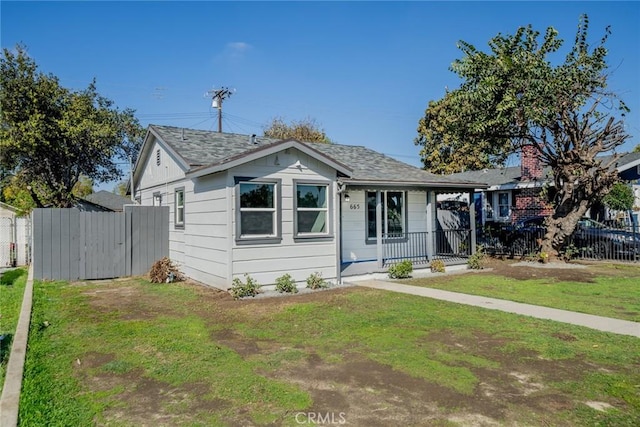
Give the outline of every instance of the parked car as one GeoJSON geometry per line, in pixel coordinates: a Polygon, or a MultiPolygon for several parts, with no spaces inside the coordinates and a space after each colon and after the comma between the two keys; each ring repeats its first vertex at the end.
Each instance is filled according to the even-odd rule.
{"type": "Polygon", "coordinates": [[[575,232],[572,237],[572,242],[578,249],[587,250],[586,255],[601,259],[615,258],[616,259],[633,259],[640,258],[640,235],[637,230],[632,228],[628,229],[621,229],[611,228],[597,221],[588,218],[584,218],[579,221],[575,232]]]}
{"type": "MultiPolygon", "coordinates": [[[[585,256],[600,259],[633,259],[640,258],[640,233],[632,228],[628,229],[615,229],[597,221],[587,218],[583,218],[578,221],[576,229],[566,244],[571,244],[585,256]]],[[[512,255],[520,256],[536,252],[546,232],[545,221],[547,217],[539,216],[517,222],[514,226],[509,226],[505,233],[506,244],[511,250],[512,255]]]]}

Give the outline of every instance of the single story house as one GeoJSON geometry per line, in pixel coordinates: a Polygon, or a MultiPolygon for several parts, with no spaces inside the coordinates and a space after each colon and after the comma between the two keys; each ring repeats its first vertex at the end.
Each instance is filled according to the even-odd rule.
{"type": "Polygon", "coordinates": [[[470,254],[475,248],[475,233],[473,221],[458,221],[445,215],[441,219],[436,210],[436,193],[453,191],[473,194],[474,189],[485,187],[480,183],[436,175],[398,161],[365,147],[305,142],[155,125],[150,125],[134,168],[131,188],[140,205],[168,205],[170,209],[170,258],[179,264],[186,276],[226,290],[234,279],[249,275],[263,285],[273,284],[278,277],[288,272],[296,282],[304,282],[312,273],[320,273],[325,280],[340,282],[343,276],[386,270],[390,264],[405,259],[426,263],[445,252],[470,254]]]}
{"type": "MultiPolygon", "coordinates": [[[[550,215],[553,211],[552,207],[539,196],[544,187],[548,187],[549,191],[553,191],[553,182],[551,178],[551,169],[543,166],[533,153],[525,149],[521,155],[520,166],[461,172],[450,176],[459,179],[484,183],[488,187],[484,189],[478,188],[475,197],[475,203],[478,222],[484,224],[493,222],[508,223],[521,219],[541,215],[550,215]]],[[[622,180],[629,182],[635,196],[634,213],[636,217],[640,214],[640,152],[630,152],[622,155],[617,163],[616,168],[622,180]]]]}

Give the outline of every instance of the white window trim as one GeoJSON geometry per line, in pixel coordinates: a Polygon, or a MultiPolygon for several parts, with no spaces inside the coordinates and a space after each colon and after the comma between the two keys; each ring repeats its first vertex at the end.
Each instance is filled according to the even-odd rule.
{"type": "Polygon", "coordinates": [[[281,241],[281,205],[280,198],[281,180],[277,179],[270,179],[235,177],[235,204],[236,210],[235,215],[236,227],[236,241],[251,241],[258,240],[262,242],[271,240],[276,241],[281,241]],[[241,184],[262,184],[273,185],[274,189],[273,192],[274,204],[274,208],[241,208],[240,188],[241,184]],[[242,225],[242,212],[272,212],[273,230],[273,234],[260,234],[242,235],[241,231],[242,225]]]}
{"type": "Polygon", "coordinates": [[[308,238],[329,237],[333,237],[332,224],[332,188],[329,182],[323,181],[301,181],[293,180],[293,186],[294,190],[293,195],[294,207],[294,234],[295,238],[308,238]],[[308,208],[298,207],[298,186],[306,186],[322,186],[326,187],[326,208],[308,208]],[[298,231],[298,212],[326,212],[325,217],[325,232],[316,232],[308,233],[298,231]]]}
{"type": "Polygon", "coordinates": [[[500,220],[505,220],[511,218],[511,212],[512,198],[511,191],[497,191],[495,194],[495,210],[494,208],[495,219],[500,220]],[[507,216],[500,216],[500,207],[505,205],[500,205],[500,194],[507,194],[507,216]]]}

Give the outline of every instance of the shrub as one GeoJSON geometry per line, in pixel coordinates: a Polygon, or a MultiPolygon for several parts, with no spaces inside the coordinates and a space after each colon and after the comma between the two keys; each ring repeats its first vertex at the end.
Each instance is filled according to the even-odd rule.
{"type": "Polygon", "coordinates": [[[388,272],[389,277],[393,279],[400,279],[407,278],[411,277],[411,273],[413,272],[413,266],[410,260],[405,260],[389,267],[388,272]]]}
{"type": "Polygon", "coordinates": [[[232,286],[229,291],[234,298],[235,299],[252,296],[251,297],[256,296],[259,292],[259,288],[260,286],[257,281],[256,281],[247,274],[245,274],[246,284],[241,279],[237,278],[233,278],[232,286]]]}
{"type": "Polygon", "coordinates": [[[151,283],[169,283],[177,281],[181,281],[185,279],[183,275],[179,270],[177,266],[167,257],[163,257],[163,258],[157,261],[153,264],[151,269],[149,273],[151,283]]]}
{"type": "Polygon", "coordinates": [[[316,272],[316,273],[311,274],[306,280],[307,286],[307,288],[314,289],[320,289],[328,287],[328,285],[322,277],[321,273],[316,272]]]}
{"type": "Polygon", "coordinates": [[[430,266],[431,272],[445,273],[445,265],[443,261],[439,259],[431,261],[430,266]]]}
{"type": "Polygon", "coordinates": [[[298,291],[295,282],[289,274],[284,275],[276,279],[276,290],[281,293],[297,293],[298,291]]]}
{"type": "Polygon", "coordinates": [[[483,269],[485,265],[486,261],[486,256],[483,248],[481,246],[477,248],[475,253],[469,256],[467,265],[471,269],[483,269]]]}

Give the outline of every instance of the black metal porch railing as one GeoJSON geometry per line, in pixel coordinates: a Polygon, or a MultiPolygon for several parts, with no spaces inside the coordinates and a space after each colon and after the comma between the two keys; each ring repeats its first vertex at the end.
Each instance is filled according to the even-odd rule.
{"type": "Polygon", "coordinates": [[[427,244],[428,246],[430,232],[412,232],[409,233],[383,235],[383,262],[385,265],[392,264],[406,260],[410,260],[413,264],[425,263],[429,263],[427,244]]]}
{"type": "Polygon", "coordinates": [[[443,257],[463,258],[471,255],[471,230],[469,229],[459,228],[461,229],[454,229],[440,230],[436,231],[436,255],[443,257]]]}
{"type": "Polygon", "coordinates": [[[385,265],[390,265],[405,260],[409,260],[414,264],[429,263],[429,254],[428,245],[435,244],[432,252],[433,258],[443,259],[445,262],[449,261],[453,261],[465,258],[471,255],[471,229],[450,229],[448,230],[439,230],[434,233],[424,232],[413,232],[400,234],[388,235],[383,236],[383,261],[385,265]],[[432,243],[433,236],[435,236],[435,242],[432,243]]]}

